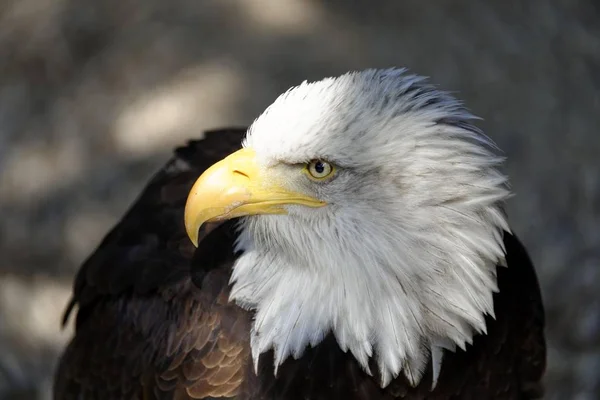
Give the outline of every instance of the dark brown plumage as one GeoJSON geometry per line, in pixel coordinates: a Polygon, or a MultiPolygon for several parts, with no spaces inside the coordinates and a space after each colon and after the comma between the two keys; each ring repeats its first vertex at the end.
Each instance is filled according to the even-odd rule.
{"type": "Polygon", "coordinates": [[[274,378],[271,352],[261,355],[258,374],[254,374],[249,349],[249,332],[252,315],[228,301],[230,272],[233,263],[234,221],[224,223],[205,233],[196,250],[185,233],[183,214],[186,198],[193,183],[206,168],[238,148],[245,132],[242,128],[208,132],[206,138],[176,150],[173,159],[154,177],[129,211],[82,266],[75,281],[73,299],[65,314],[65,320],[77,304],[76,334],[62,356],[56,375],[54,394],[56,400],[79,399],[210,399],[214,398],[310,400],[367,399],[533,399],[541,394],[540,382],[545,368],[544,315],[536,275],[527,253],[515,236],[505,234],[508,268],[498,267],[499,293],[494,296],[496,319],[487,318],[488,334],[477,336],[466,351],[446,352],[437,387],[431,392],[431,368],[417,388],[411,388],[402,377],[397,379],[384,389],[379,388],[376,377],[366,375],[350,354],[342,353],[331,335],[315,348],[308,348],[299,360],[287,359],[274,378]]]}

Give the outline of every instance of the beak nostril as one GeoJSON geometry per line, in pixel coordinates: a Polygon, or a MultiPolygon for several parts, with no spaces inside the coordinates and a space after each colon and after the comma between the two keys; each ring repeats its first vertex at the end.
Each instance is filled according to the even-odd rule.
{"type": "Polygon", "coordinates": [[[249,179],[250,178],[247,174],[243,172],[238,169],[234,169],[233,172],[234,174],[241,175],[244,177],[249,179]]]}
{"type": "Polygon", "coordinates": [[[245,173],[237,169],[236,169],[232,171],[234,172],[232,173],[244,176],[245,178],[249,178],[249,176],[245,173]]]}

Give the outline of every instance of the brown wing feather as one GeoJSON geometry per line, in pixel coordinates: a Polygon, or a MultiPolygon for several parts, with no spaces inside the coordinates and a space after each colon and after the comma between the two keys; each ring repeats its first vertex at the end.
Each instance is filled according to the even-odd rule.
{"type": "Polygon", "coordinates": [[[65,314],[65,322],[74,306],[78,306],[75,335],[62,357],[56,374],[54,395],[55,399],[187,399],[214,396],[231,396],[239,392],[248,353],[247,343],[248,319],[246,312],[227,302],[229,271],[233,258],[231,249],[233,243],[232,222],[221,225],[207,236],[196,253],[186,234],[183,224],[183,210],[189,189],[195,180],[207,167],[238,148],[245,132],[244,128],[208,132],[204,139],[175,150],[175,156],[154,177],[132,207],[80,269],[75,282],[73,299],[65,314]],[[191,282],[192,273],[197,286],[191,282]]]}

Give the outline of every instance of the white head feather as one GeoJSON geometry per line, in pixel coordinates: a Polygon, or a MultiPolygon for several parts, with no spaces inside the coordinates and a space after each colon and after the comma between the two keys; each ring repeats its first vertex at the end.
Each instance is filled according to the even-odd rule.
{"type": "Polygon", "coordinates": [[[413,385],[418,384],[430,359],[436,384],[443,348],[451,350],[471,342],[475,333],[486,333],[484,315],[493,315],[493,292],[497,291],[496,265],[504,264],[503,231],[509,229],[501,207],[509,194],[506,177],[497,170],[503,159],[494,154],[494,144],[469,122],[474,119],[456,99],[426,83],[425,79],[397,69],[364,71],[297,86],[279,97],[253,124],[243,145],[254,148],[263,167],[292,172],[291,165],[324,158],[340,167],[334,179],[323,184],[290,178],[289,186],[327,201],[328,206],[318,209],[290,206],[288,215],[252,216],[242,220],[238,248],[245,250],[234,266],[232,300],[257,313],[250,339],[255,363],[263,352],[274,349],[276,369],[289,356],[299,357],[308,345],[315,346],[332,331],[341,349],[350,351],[368,374],[370,357],[376,358],[383,388],[402,372],[413,385]]]}

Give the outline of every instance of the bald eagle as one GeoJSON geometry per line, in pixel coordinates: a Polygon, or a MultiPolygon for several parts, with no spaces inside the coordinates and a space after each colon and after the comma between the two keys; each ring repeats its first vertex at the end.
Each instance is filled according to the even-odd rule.
{"type": "Polygon", "coordinates": [[[176,150],[174,158],[154,177],[134,205],[81,267],[64,320],[77,305],[76,333],[60,360],[54,387],[55,399],[309,399],[313,400],[362,399],[529,399],[541,397],[546,357],[543,308],[535,271],[525,249],[510,229],[503,206],[510,193],[500,168],[503,161],[492,141],[473,125],[474,118],[455,98],[402,69],[365,70],[298,86],[284,93],[247,129],[226,129],[207,133],[204,138],[176,150]]]}

